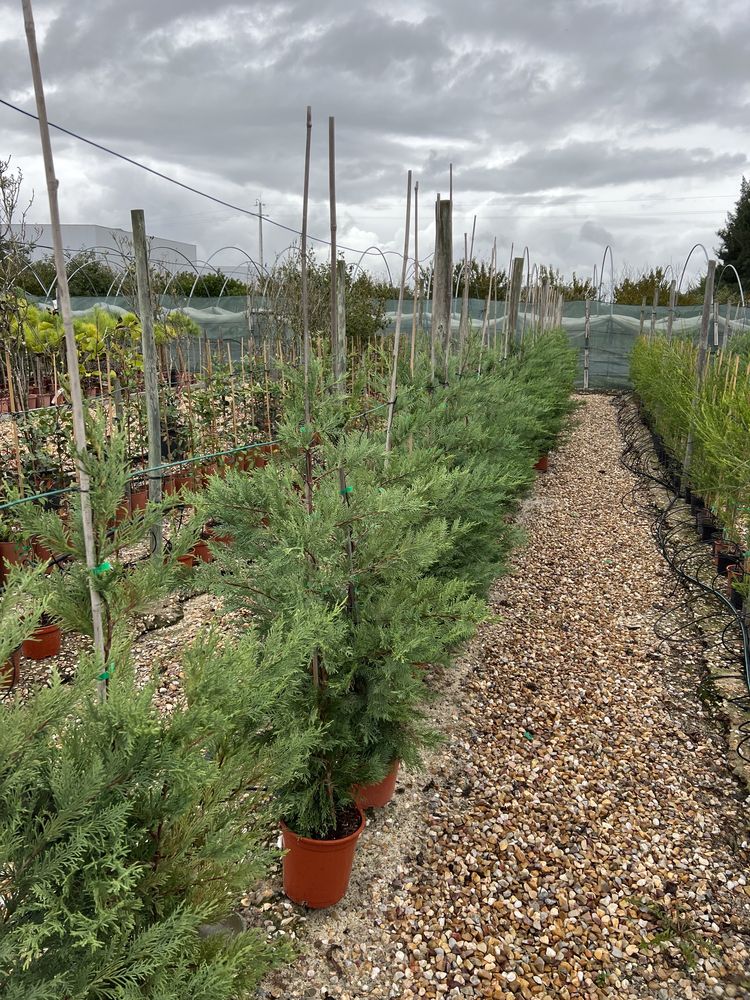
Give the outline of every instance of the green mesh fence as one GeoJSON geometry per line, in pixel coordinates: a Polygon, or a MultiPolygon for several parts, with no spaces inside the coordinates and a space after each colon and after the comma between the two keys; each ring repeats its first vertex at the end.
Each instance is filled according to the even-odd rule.
{"type": "MultiPolygon", "coordinates": [[[[275,311],[273,302],[257,298],[224,296],[218,299],[192,297],[188,302],[177,302],[171,297],[163,302],[164,308],[180,308],[200,326],[203,336],[183,345],[183,361],[191,368],[199,368],[201,353],[200,340],[209,342],[213,356],[239,360],[243,351],[259,350],[264,339],[282,336],[288,341],[292,334],[275,311]]],[[[651,330],[652,308],[648,305],[643,314],[640,306],[624,306],[593,302],[591,308],[589,358],[589,388],[593,390],[619,389],[629,386],[629,360],[633,345],[642,329],[647,333],[651,330]]],[[[579,354],[578,386],[583,386],[585,334],[585,302],[565,302],[562,325],[579,354]]],[[[701,306],[677,306],[674,311],[672,329],[674,336],[699,336],[701,306]]],[[[133,308],[126,298],[77,298],[72,301],[75,316],[83,315],[95,306],[102,306],[119,315],[133,308]]],[[[504,329],[504,303],[491,303],[487,325],[491,338],[502,338],[504,329]]],[[[730,307],[729,337],[750,330],[748,311],[730,307]]],[[[718,323],[712,323],[711,342],[718,346],[723,344],[727,335],[727,306],[721,305],[718,311],[718,323]]],[[[469,314],[472,330],[480,332],[484,319],[486,301],[473,299],[469,303],[469,314]]],[[[518,339],[534,334],[531,312],[522,305],[518,317],[518,339]]],[[[386,303],[386,325],[382,335],[387,336],[394,331],[397,304],[394,299],[386,303]]],[[[403,305],[402,335],[408,336],[412,328],[412,299],[407,299],[403,305]]],[[[654,329],[663,333],[668,328],[668,307],[658,307],[655,312],[654,329]]],[[[421,303],[418,320],[423,328],[430,329],[430,303],[421,303]]],[[[455,299],[452,323],[454,335],[458,332],[461,302],[455,299]]]]}

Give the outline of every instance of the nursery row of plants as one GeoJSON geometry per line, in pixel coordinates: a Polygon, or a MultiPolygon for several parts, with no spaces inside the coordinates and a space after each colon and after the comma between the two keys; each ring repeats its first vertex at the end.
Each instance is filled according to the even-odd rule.
{"type": "Polygon", "coordinates": [[[631,377],[644,417],[653,434],[657,453],[665,466],[675,492],[691,504],[700,536],[713,544],[717,572],[727,578],[727,596],[738,610],[747,598],[750,567],[746,559],[750,544],[750,467],[747,460],[750,425],[750,365],[745,338],[730,341],[728,347],[701,361],[700,346],[689,339],[641,338],[634,347],[631,362],[631,377]]]}
{"type": "Polygon", "coordinates": [[[569,415],[576,360],[563,334],[550,333],[528,342],[506,362],[484,350],[481,366],[443,386],[433,383],[428,360],[402,366],[390,439],[385,428],[387,384],[344,393],[324,362],[313,359],[306,378],[291,367],[285,373],[286,392],[273,441],[261,460],[208,477],[204,490],[125,512],[121,501],[127,477],[125,434],[100,411],[88,415],[88,458],[97,560],[93,573],[86,567],[79,502],[75,495],[68,519],[36,501],[13,507],[23,540],[62,558],[12,566],[0,598],[0,661],[7,676],[14,652],[46,619],[68,632],[93,635],[89,585],[92,578],[105,612],[105,659],[83,652],[72,683],[53,680],[26,701],[7,697],[0,736],[0,993],[9,1000],[128,998],[227,1000],[246,995],[269,969],[290,957],[284,941],[229,917],[274,861],[275,830],[282,829],[284,889],[293,901],[313,907],[331,906],[345,893],[358,839],[366,833],[363,809],[387,802],[399,767],[414,768],[441,737],[430,723],[430,705],[441,698],[440,677],[487,612],[485,596],[517,537],[511,515],[535,478],[534,466],[555,443],[569,415]],[[139,690],[131,650],[135,617],[186,579],[216,594],[237,625],[237,635],[209,631],[183,653],[184,699],[164,716],[154,706],[155,681],[139,690]],[[171,518],[165,552],[137,560],[129,556],[161,519],[171,518]],[[207,534],[211,560],[190,572],[181,562],[201,534],[207,534]],[[370,410],[367,426],[353,417],[370,410]]]}

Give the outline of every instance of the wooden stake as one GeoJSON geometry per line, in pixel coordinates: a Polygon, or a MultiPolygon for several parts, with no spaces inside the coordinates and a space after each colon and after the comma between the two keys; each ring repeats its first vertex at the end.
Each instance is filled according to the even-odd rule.
{"type": "Polygon", "coordinates": [[[655,335],[656,329],[657,312],[659,300],[659,286],[657,282],[654,289],[650,326],[650,337],[652,340],[655,335]]]}
{"type": "MultiPolygon", "coordinates": [[[[64,328],[68,371],[70,383],[74,438],[79,456],[85,455],[87,444],[77,350],[66,270],[58,201],[58,182],[55,176],[49,126],[34,24],[31,0],[22,0],[23,12],[35,94],[50,211],[50,216],[57,281],[57,295],[64,328]]],[[[98,563],[93,527],[89,478],[79,457],[76,461],[78,476],[83,534],[87,567],[89,571],[89,592],[91,605],[94,649],[104,669],[110,667],[105,662],[105,648],[101,599],[94,583],[93,572],[98,563]]],[[[105,678],[97,682],[99,698],[103,701],[106,697],[107,683],[105,678]]]]}
{"type": "Polygon", "coordinates": [[[431,352],[431,376],[434,383],[436,363],[436,351],[438,342],[446,349],[450,342],[451,331],[452,283],[452,237],[451,200],[437,198],[436,205],[436,229],[432,295],[431,352]]]}
{"type": "Polygon", "coordinates": [[[515,345],[523,273],[524,257],[516,257],[513,262],[511,282],[508,298],[508,310],[507,321],[505,325],[505,337],[503,353],[504,360],[508,358],[511,345],[515,345]]]}
{"type": "Polygon", "coordinates": [[[395,326],[389,400],[385,446],[386,454],[390,454],[392,429],[396,399],[397,377],[402,316],[408,260],[408,253],[410,226],[412,172],[409,170],[407,176],[407,191],[405,229],[401,276],[395,326]]]}
{"type": "Polygon", "coordinates": [[[670,282],[669,302],[669,306],[667,322],[667,340],[671,340],[673,327],[676,292],[676,280],[674,279],[670,282]]]}
{"type": "MultiPolygon", "coordinates": [[[[136,209],[131,211],[132,236],[136,270],[136,279],[142,335],[142,349],[144,368],[144,382],[148,435],[148,471],[149,501],[159,505],[162,500],[162,480],[161,423],[156,352],[148,260],[148,248],[144,210],[136,209]]],[[[163,547],[162,524],[160,519],[151,531],[153,545],[152,557],[160,560],[163,547]]]]}
{"type": "Polygon", "coordinates": [[[584,366],[583,387],[585,391],[589,389],[590,342],[590,331],[591,307],[590,300],[586,297],[585,304],[584,346],[584,366]]]}
{"type": "Polygon", "coordinates": [[[410,353],[410,374],[414,376],[416,344],[418,327],[418,316],[420,305],[421,281],[418,246],[418,198],[419,184],[417,180],[414,186],[414,262],[415,266],[414,275],[414,285],[413,308],[410,353]]]}
{"type": "Polygon", "coordinates": [[[708,265],[705,287],[703,308],[701,322],[700,340],[696,366],[695,385],[693,397],[692,410],[688,432],[683,466],[682,483],[683,490],[689,482],[689,476],[694,446],[694,422],[701,386],[703,382],[708,354],[708,340],[711,316],[716,264],[716,260],[709,260],[708,265]]]}

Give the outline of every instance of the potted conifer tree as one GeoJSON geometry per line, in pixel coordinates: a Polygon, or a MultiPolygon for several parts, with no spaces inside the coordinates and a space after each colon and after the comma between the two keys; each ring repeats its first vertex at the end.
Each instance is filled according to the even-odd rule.
{"type": "Polygon", "coordinates": [[[445,657],[447,649],[470,635],[484,608],[459,580],[441,580],[428,571],[450,548],[447,524],[437,517],[428,517],[425,499],[402,484],[381,485],[366,464],[372,444],[365,435],[342,435],[341,402],[321,390],[316,395],[316,418],[303,425],[300,386],[294,382],[286,406],[286,415],[277,436],[293,459],[257,469],[244,477],[231,471],[226,480],[212,479],[198,504],[200,517],[210,518],[235,540],[232,548],[215,546],[216,563],[205,572],[229,606],[244,610],[268,648],[282,651],[255,685],[261,719],[256,725],[258,749],[271,757],[271,781],[286,846],[285,887],[291,898],[315,907],[331,905],[345,892],[354,844],[363,820],[353,800],[359,787],[382,781],[398,760],[416,767],[422,750],[437,740],[423,713],[430,694],[420,663],[445,657]],[[331,892],[318,885],[322,855],[329,861],[336,852],[341,855],[338,881],[326,874],[331,892]]]}

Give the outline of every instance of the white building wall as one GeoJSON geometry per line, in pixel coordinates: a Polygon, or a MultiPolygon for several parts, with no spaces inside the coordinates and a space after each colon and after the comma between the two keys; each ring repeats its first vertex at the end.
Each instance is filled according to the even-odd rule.
{"type": "MultiPolygon", "coordinates": [[[[127,256],[132,254],[131,234],[125,230],[95,225],[66,225],[61,226],[64,246],[71,255],[84,250],[93,250],[115,267],[122,262],[123,253],[127,256]]],[[[150,244],[151,263],[172,272],[186,270],[192,270],[197,261],[197,245],[156,237],[152,237],[150,244]]],[[[31,255],[31,260],[40,260],[52,254],[52,237],[50,224],[26,223],[26,239],[37,244],[31,255]]],[[[17,234],[20,227],[12,226],[17,234]]]]}

